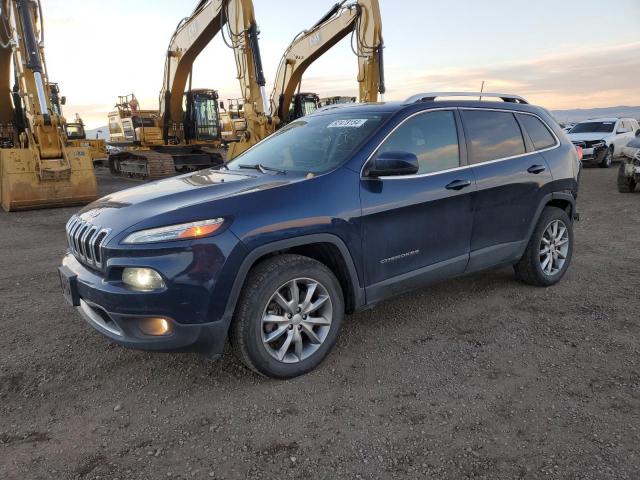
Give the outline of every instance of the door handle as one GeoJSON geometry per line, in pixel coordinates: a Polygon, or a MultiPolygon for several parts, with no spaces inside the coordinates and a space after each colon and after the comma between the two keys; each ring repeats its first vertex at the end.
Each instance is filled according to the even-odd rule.
{"type": "Polygon", "coordinates": [[[471,181],[469,180],[455,180],[447,184],[445,188],[451,190],[460,190],[467,187],[471,185],[471,181]]]}
{"type": "Polygon", "coordinates": [[[534,174],[538,174],[544,172],[546,169],[546,167],[541,165],[532,165],[526,170],[530,173],[534,174]]]}

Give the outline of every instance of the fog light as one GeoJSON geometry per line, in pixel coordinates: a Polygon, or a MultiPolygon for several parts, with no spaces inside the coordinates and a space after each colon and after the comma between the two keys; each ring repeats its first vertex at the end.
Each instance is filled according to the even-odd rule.
{"type": "Polygon", "coordinates": [[[138,289],[148,291],[164,288],[165,285],[163,280],[159,273],[152,269],[148,268],[124,268],[122,276],[122,281],[126,284],[138,289]]]}
{"type": "Polygon", "coordinates": [[[153,336],[160,336],[168,334],[170,330],[170,325],[168,320],[164,318],[145,318],[139,321],[139,326],[143,333],[153,336]]]}

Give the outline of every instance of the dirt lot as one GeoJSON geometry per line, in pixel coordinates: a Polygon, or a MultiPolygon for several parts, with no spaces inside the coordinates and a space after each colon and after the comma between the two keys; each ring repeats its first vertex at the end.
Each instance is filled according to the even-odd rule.
{"type": "MultiPolygon", "coordinates": [[[[583,175],[576,249],[567,277],[556,287],[540,289],[517,283],[509,267],[457,279],[381,304],[377,309],[349,317],[334,352],[317,372],[289,382],[267,380],[248,372],[228,354],[214,364],[195,355],[155,354],[129,350],[110,344],[66,305],[59,290],[56,267],[65,248],[64,224],[74,208],[0,215],[0,479],[56,478],[111,479],[208,478],[324,478],[541,478],[640,479],[640,195],[617,194],[614,170],[587,169],[583,175]]],[[[101,194],[132,185],[101,175],[101,194]]]]}

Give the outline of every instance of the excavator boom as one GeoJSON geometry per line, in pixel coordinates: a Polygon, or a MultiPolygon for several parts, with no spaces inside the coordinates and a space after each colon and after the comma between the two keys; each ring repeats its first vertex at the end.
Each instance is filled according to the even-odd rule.
{"type": "Polygon", "coordinates": [[[166,124],[171,122],[178,123],[182,121],[183,111],[183,98],[194,62],[201,52],[226,25],[230,39],[224,39],[234,51],[242,95],[246,105],[255,105],[255,112],[264,113],[266,109],[265,83],[258,42],[258,32],[252,0],[201,0],[192,14],[180,22],[170,42],[165,63],[165,76],[160,96],[160,114],[166,124]]]}
{"type": "Polygon", "coordinates": [[[301,32],[294,40],[285,52],[279,66],[271,98],[271,112],[281,120],[287,119],[289,107],[300,84],[303,75],[309,66],[346,36],[352,34],[352,45],[358,58],[358,70],[359,98],[361,102],[376,102],[379,94],[384,94],[385,90],[383,70],[383,45],[381,19],[378,0],[360,0],[348,4],[344,1],[337,3],[314,25],[308,30],[301,32]]]}

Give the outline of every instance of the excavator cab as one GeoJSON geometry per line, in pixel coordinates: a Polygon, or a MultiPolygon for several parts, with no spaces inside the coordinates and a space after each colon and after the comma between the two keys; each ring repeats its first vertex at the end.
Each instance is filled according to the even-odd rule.
{"type": "Polygon", "coordinates": [[[77,123],[69,123],[65,124],[64,129],[68,140],[86,140],[86,133],[84,127],[82,123],[77,123]]]}
{"type": "Polygon", "coordinates": [[[214,90],[192,90],[186,92],[184,96],[185,101],[184,114],[184,119],[185,139],[188,141],[205,142],[218,141],[221,137],[220,118],[218,106],[218,93],[214,90]]]}
{"type": "Polygon", "coordinates": [[[288,115],[287,123],[312,113],[316,111],[319,107],[320,99],[318,95],[314,93],[299,93],[293,96],[288,115]]]}

